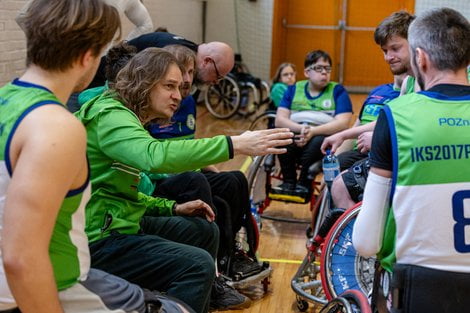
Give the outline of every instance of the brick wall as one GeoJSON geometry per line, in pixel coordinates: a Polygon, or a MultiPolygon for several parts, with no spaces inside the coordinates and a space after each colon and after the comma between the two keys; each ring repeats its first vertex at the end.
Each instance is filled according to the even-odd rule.
{"type": "MultiPolygon", "coordinates": [[[[26,46],[24,34],[16,23],[14,19],[18,12],[25,4],[27,0],[0,0],[0,86],[1,86],[22,74],[25,68],[26,46]]],[[[164,25],[171,31],[186,37],[191,40],[198,42],[202,41],[202,5],[200,0],[145,0],[144,3],[148,9],[153,21],[155,27],[164,25]]],[[[122,23],[123,23],[123,38],[125,38],[133,26],[124,16],[122,23]]]]}
{"type": "Polygon", "coordinates": [[[18,77],[23,72],[25,65],[26,48],[25,43],[25,36],[14,20],[15,15],[27,0],[0,0],[0,85],[2,85],[16,77],[18,77]]]}

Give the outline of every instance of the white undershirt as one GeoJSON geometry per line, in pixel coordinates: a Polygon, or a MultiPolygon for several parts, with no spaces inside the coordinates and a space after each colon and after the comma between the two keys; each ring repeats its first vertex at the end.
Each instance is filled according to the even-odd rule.
{"type": "Polygon", "coordinates": [[[369,172],[369,174],[365,188],[362,206],[354,226],[352,239],[354,247],[359,254],[365,257],[374,256],[381,248],[383,239],[385,224],[387,217],[388,210],[390,206],[389,201],[392,179],[388,178],[369,172]]]}

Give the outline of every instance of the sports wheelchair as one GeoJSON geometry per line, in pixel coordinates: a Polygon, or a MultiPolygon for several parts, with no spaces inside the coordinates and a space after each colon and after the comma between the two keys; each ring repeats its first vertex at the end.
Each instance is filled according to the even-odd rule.
{"type": "MultiPolygon", "coordinates": [[[[272,200],[303,204],[310,203],[310,211],[315,206],[317,199],[321,191],[322,185],[320,181],[316,178],[321,172],[321,160],[313,164],[309,169],[309,178],[312,179],[311,194],[308,198],[292,195],[271,193],[272,187],[282,184],[281,169],[278,159],[273,155],[266,156],[258,157],[254,158],[248,172],[248,180],[250,191],[250,196],[253,203],[257,208],[257,213],[266,218],[290,222],[300,222],[297,220],[282,218],[274,218],[262,215],[264,211],[270,204],[272,200]]],[[[317,125],[323,124],[331,120],[332,117],[323,113],[314,111],[304,111],[302,112],[296,112],[290,115],[292,120],[302,124],[317,125]]],[[[256,117],[249,127],[250,130],[258,130],[275,127],[274,123],[276,115],[275,110],[268,110],[256,117]]]]}
{"type": "Polygon", "coordinates": [[[243,115],[247,115],[255,113],[261,105],[269,102],[270,87],[268,83],[251,75],[247,67],[242,60],[241,54],[235,54],[235,64],[231,72],[224,77],[216,84],[210,86],[206,91],[204,95],[204,100],[206,107],[211,114],[216,117],[222,119],[228,119],[237,113],[243,115]]]}
{"type": "MultiPolygon", "coordinates": [[[[307,240],[307,254],[291,281],[291,287],[296,294],[297,306],[300,311],[307,311],[309,302],[324,306],[329,301],[346,292],[353,293],[353,296],[347,296],[337,301],[352,302],[363,294],[368,295],[372,288],[375,270],[375,258],[361,258],[356,252],[352,244],[352,230],[357,215],[361,207],[360,203],[346,211],[332,208],[332,203],[328,188],[318,179],[313,179],[321,173],[321,161],[317,161],[309,169],[309,174],[312,179],[312,191],[310,199],[279,198],[269,193],[271,186],[282,183],[279,163],[273,155],[254,158],[248,174],[251,201],[257,208],[260,217],[270,219],[292,222],[299,222],[295,220],[268,216],[263,213],[272,200],[280,200],[290,202],[310,203],[311,218],[310,225],[306,230],[307,240]]],[[[250,130],[264,129],[274,127],[275,111],[267,111],[257,117],[251,125],[250,130]]],[[[322,124],[328,121],[329,117],[321,114],[309,115],[302,111],[291,115],[292,119],[300,123],[305,122],[311,124],[322,124]]],[[[351,309],[351,303],[348,308],[351,309]]]]}
{"type": "MultiPolygon", "coordinates": [[[[307,239],[307,253],[302,263],[299,267],[291,281],[291,287],[296,294],[297,307],[302,312],[307,310],[310,302],[318,305],[322,305],[351,289],[356,290],[368,295],[371,291],[374,278],[375,258],[363,258],[357,254],[352,244],[352,231],[356,217],[360,209],[360,203],[345,212],[341,210],[331,208],[331,201],[328,189],[320,182],[314,180],[313,185],[314,191],[310,200],[311,222],[306,231],[307,239]]],[[[261,157],[253,161],[253,166],[259,173],[249,172],[248,178],[252,202],[256,205],[261,218],[289,222],[299,222],[298,220],[269,216],[262,214],[272,200],[267,191],[273,181],[279,179],[276,173],[270,166],[269,158],[261,157]]],[[[310,167],[310,175],[320,175],[321,160],[310,167]]]]}
{"type": "Polygon", "coordinates": [[[309,302],[323,305],[349,290],[355,290],[367,295],[371,292],[374,279],[375,267],[375,258],[364,258],[358,255],[352,244],[352,231],[361,203],[345,211],[337,209],[330,210],[330,197],[328,193],[328,188],[324,188],[320,196],[321,200],[312,212],[312,224],[307,231],[307,254],[291,281],[291,287],[297,295],[297,306],[300,311],[306,311],[309,302]]]}

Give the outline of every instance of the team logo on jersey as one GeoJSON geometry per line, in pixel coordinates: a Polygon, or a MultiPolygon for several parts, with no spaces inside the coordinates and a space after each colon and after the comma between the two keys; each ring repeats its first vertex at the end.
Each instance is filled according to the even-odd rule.
{"type": "Polygon", "coordinates": [[[322,102],[322,107],[327,109],[332,107],[332,103],[330,99],[327,99],[322,102]]]}
{"type": "Polygon", "coordinates": [[[189,114],[186,121],[186,125],[189,129],[194,130],[195,128],[195,118],[193,114],[189,114]]]}

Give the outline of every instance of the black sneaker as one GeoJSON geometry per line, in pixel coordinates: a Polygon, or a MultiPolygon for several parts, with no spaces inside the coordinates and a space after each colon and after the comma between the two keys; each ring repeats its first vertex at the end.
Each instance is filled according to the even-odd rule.
{"type": "Polygon", "coordinates": [[[296,195],[303,196],[301,195],[305,196],[309,194],[310,192],[309,188],[300,184],[297,184],[294,191],[296,195]]]}
{"type": "Polygon", "coordinates": [[[278,186],[273,187],[271,188],[271,192],[275,194],[290,194],[295,191],[295,184],[291,183],[283,182],[285,183],[282,183],[278,186]]]}
{"type": "Polygon", "coordinates": [[[250,276],[255,275],[259,273],[263,270],[262,266],[255,260],[247,255],[242,251],[235,251],[231,264],[231,278],[235,280],[240,280],[250,276]]]}
{"type": "Polygon", "coordinates": [[[215,278],[211,291],[210,308],[211,311],[220,310],[241,309],[248,308],[251,304],[251,300],[247,297],[241,294],[235,289],[227,284],[223,275],[215,278]]]}

